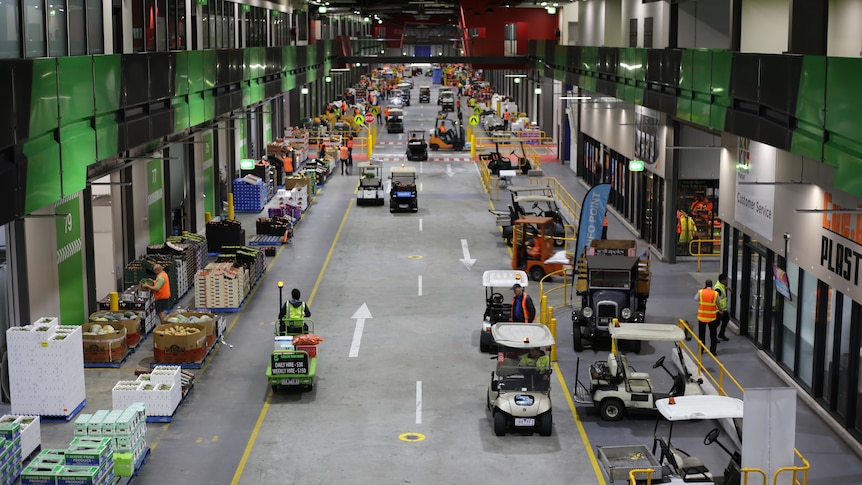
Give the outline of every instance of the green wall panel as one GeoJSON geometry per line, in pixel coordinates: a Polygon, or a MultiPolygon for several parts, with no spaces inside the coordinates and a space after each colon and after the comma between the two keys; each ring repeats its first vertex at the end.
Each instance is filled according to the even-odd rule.
{"type": "Polygon", "coordinates": [[[148,206],[147,206],[149,229],[149,244],[162,244],[165,240],[165,231],[163,197],[163,180],[162,176],[163,168],[163,160],[152,160],[147,163],[147,182],[148,206]]]}
{"type": "Polygon", "coordinates": [[[192,126],[190,123],[190,111],[189,104],[186,96],[178,96],[171,99],[171,107],[173,112],[174,122],[173,132],[180,132],[192,126]]]}
{"type": "Polygon", "coordinates": [[[732,61],[732,52],[715,51],[712,53],[711,74],[711,94],[715,96],[715,102],[724,106],[730,106],[730,87],[729,89],[732,61]]]}
{"type": "Polygon", "coordinates": [[[679,96],[677,97],[676,110],[676,116],[681,119],[688,121],[691,121],[692,103],[690,92],[684,92],[679,96]]]}
{"type": "Polygon", "coordinates": [[[55,215],[62,216],[55,219],[56,229],[56,243],[58,267],[58,283],[60,314],[60,321],[64,324],[82,324],[88,321],[86,311],[84,287],[84,280],[86,273],[83,266],[82,247],[81,235],[82,231],[79,193],[64,199],[55,207],[55,215]]]}
{"type": "Polygon", "coordinates": [[[115,111],[119,109],[120,103],[121,55],[104,55],[102,56],[93,56],[93,65],[94,79],[99,81],[92,93],[95,98],[95,110],[96,114],[101,114],[115,111]]]}
{"type": "Polygon", "coordinates": [[[54,139],[53,133],[30,139],[24,143],[23,150],[24,154],[27,158],[27,167],[25,201],[24,213],[29,213],[48,206],[61,198],[60,159],[60,147],[54,139]]]}
{"type": "Polygon", "coordinates": [[[791,151],[806,157],[818,160],[823,159],[823,143],[825,139],[825,123],[823,105],[826,94],[826,57],[820,56],[803,56],[796,108],[797,127],[794,131],[791,142],[791,151]]]}
{"type": "Polygon", "coordinates": [[[215,98],[211,90],[207,90],[202,93],[203,95],[204,120],[212,120],[215,116],[215,98]]]}
{"type": "Polygon", "coordinates": [[[205,195],[204,206],[204,211],[209,213],[214,217],[221,214],[216,214],[214,206],[215,196],[214,161],[213,146],[213,131],[208,131],[202,134],[202,153],[203,191],[205,195]]]}
{"type": "Polygon", "coordinates": [[[584,47],[581,51],[581,69],[587,71],[592,74],[597,73],[598,55],[598,47],[584,47]]]}
{"type": "Polygon", "coordinates": [[[691,51],[691,81],[690,88],[697,93],[709,95],[712,93],[712,51],[699,49],[691,51]]]}
{"type": "Polygon", "coordinates": [[[175,95],[179,96],[188,94],[189,90],[189,51],[176,52],[175,92],[175,95]]]}
{"type": "Polygon", "coordinates": [[[681,56],[680,68],[679,85],[681,89],[690,91],[693,90],[693,72],[694,68],[693,51],[689,49],[682,51],[681,56]]]}
{"type": "Polygon", "coordinates": [[[828,142],[824,147],[824,155],[828,164],[834,166],[835,170],[833,182],[836,188],[852,194],[862,194],[862,153],[854,149],[850,149],[841,146],[836,143],[828,142]]]}
{"type": "Polygon", "coordinates": [[[202,85],[201,90],[203,90],[215,87],[217,79],[216,68],[217,63],[216,52],[215,50],[207,50],[202,52],[202,85]]]}
{"type": "Polygon", "coordinates": [[[202,92],[195,92],[188,95],[189,121],[190,126],[195,126],[202,123],[210,119],[206,117],[205,102],[202,92]]]}
{"type": "Polygon", "coordinates": [[[77,56],[73,57],[57,57],[57,64],[59,95],[58,99],[60,119],[64,123],[89,117],[93,115],[94,106],[93,101],[94,90],[93,67],[93,59],[89,56],[77,56]]]}
{"type": "Polygon", "coordinates": [[[251,94],[252,89],[250,85],[249,81],[243,81],[239,84],[241,84],[242,98],[242,102],[244,106],[248,106],[248,105],[252,104],[252,92],[251,94]]]}
{"type": "Polygon", "coordinates": [[[189,93],[196,93],[204,90],[204,79],[203,56],[203,51],[189,51],[187,57],[189,93]]]}
{"type": "Polygon", "coordinates": [[[62,188],[63,194],[69,194],[81,191],[86,187],[87,167],[96,162],[96,135],[90,124],[89,119],[60,127],[62,182],[62,188]]]}
{"type": "Polygon", "coordinates": [[[862,77],[862,59],[850,58],[829,58],[827,62],[826,95],[826,101],[825,106],[827,115],[825,121],[825,128],[832,133],[848,137],[857,137],[862,130],[862,119],[859,115],[862,111],[862,97],[859,92],[859,82],[862,77]]]}
{"type": "Polygon", "coordinates": [[[45,133],[58,127],[58,107],[57,98],[58,94],[56,73],[57,67],[57,58],[41,58],[33,60],[32,90],[30,112],[30,136],[34,137],[45,133]]]}
{"type": "Polygon", "coordinates": [[[118,137],[119,129],[116,120],[116,116],[113,112],[109,114],[101,115],[95,117],[95,131],[97,152],[96,157],[99,161],[118,153],[118,137]]]}
{"type": "Polygon", "coordinates": [[[691,101],[691,117],[690,121],[704,126],[711,126],[711,110],[712,106],[710,97],[709,95],[695,92],[694,97],[691,101]]]}

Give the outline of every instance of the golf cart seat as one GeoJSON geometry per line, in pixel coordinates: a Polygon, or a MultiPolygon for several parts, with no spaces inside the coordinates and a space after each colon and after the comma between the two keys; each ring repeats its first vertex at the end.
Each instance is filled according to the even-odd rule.
{"type": "Polygon", "coordinates": [[[626,376],[630,390],[635,393],[649,393],[653,392],[650,382],[650,377],[648,373],[640,372],[635,372],[632,367],[628,365],[627,360],[624,354],[621,358],[622,362],[619,364],[622,368],[626,376]]]}
{"type": "Polygon", "coordinates": [[[659,463],[666,459],[669,466],[687,483],[713,483],[713,478],[708,469],[698,457],[694,457],[670,444],[664,438],[656,438],[655,441],[659,446],[660,450],[659,463]]]}
{"type": "Polygon", "coordinates": [[[308,333],[309,329],[308,325],[304,324],[302,320],[292,320],[284,319],[279,322],[279,335],[291,335],[308,333]]]}
{"type": "Polygon", "coordinates": [[[618,365],[616,357],[613,353],[610,353],[608,357],[608,366],[607,364],[608,373],[612,376],[618,376],[618,365]]]}

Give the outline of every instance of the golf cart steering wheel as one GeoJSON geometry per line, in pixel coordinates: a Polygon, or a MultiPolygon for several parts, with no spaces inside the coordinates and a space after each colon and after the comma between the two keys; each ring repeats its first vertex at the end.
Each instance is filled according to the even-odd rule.
{"type": "Polygon", "coordinates": [[[662,356],[653,364],[652,368],[655,369],[662,366],[664,362],[666,356],[662,356]]]}
{"type": "Polygon", "coordinates": [[[490,294],[489,301],[490,303],[498,305],[502,304],[504,301],[504,296],[500,293],[495,293],[497,292],[490,294]]]}
{"type": "Polygon", "coordinates": [[[720,432],[719,428],[715,428],[710,431],[707,434],[704,439],[704,445],[709,445],[716,441],[717,437],[719,436],[720,432]]]}

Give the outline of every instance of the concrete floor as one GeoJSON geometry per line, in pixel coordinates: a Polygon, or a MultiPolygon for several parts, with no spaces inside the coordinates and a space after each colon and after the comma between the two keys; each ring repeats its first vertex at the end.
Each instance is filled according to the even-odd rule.
{"type": "MultiPolygon", "coordinates": [[[[606,349],[587,350],[578,356],[572,351],[568,302],[554,302],[559,325],[557,371],[552,390],[554,425],[552,437],[513,435],[496,438],[484,402],[494,361],[477,350],[484,303],[481,272],[509,267],[509,254],[488,211],[490,206],[473,162],[434,162],[441,157],[468,158],[468,153],[431,153],[431,162],[408,162],[418,168],[419,212],[391,215],[386,207],[355,206],[356,176],[333,175],[311,205],[290,244],[281,247],[240,314],[228,314],[227,346],[219,346],[198,374],[196,386],[169,424],[148,424],[147,438],[153,453],[134,483],[147,484],[248,484],[483,483],[498,479],[553,484],[604,484],[606,480],[592,456],[596,445],[652,444],[654,416],[628,418],[615,424],[601,421],[592,406],[572,408],[568,396],[576,380],[576,359],[580,356],[582,380],[588,363],[606,357],[606,349]],[[318,335],[326,339],[319,347],[318,376],[313,391],[272,393],[264,376],[278,312],[277,280],[300,289],[310,306],[318,335]],[[357,357],[349,357],[357,324],[356,312],[365,305],[368,309],[357,357]],[[463,238],[476,262],[470,271],[461,263],[463,238]],[[401,439],[404,434],[425,436],[420,442],[401,439]]],[[[855,483],[862,474],[862,461],[800,401],[797,411],[797,447],[811,463],[810,484],[855,483]]],[[[717,262],[707,263],[699,274],[693,262],[668,265],[653,261],[653,285],[647,313],[649,321],[693,320],[695,307],[691,298],[705,276],[717,274],[717,262]]],[[[761,387],[785,385],[756,356],[756,348],[746,339],[737,336],[720,347],[721,359],[745,386],[761,387]]],[[[110,389],[117,380],[131,377],[136,367],[149,367],[152,341],[147,339],[122,369],[87,370],[88,412],[111,407],[110,389]]],[[[405,135],[382,134],[375,155],[385,159],[386,174],[406,148],[407,129],[431,129],[438,106],[415,104],[405,109],[405,135]]],[[[728,459],[716,446],[703,447],[702,438],[712,426],[704,422],[673,431],[675,443],[700,458],[719,475],[728,459]]],[[[42,433],[43,447],[63,448],[72,437],[71,424],[45,424],[42,433]]],[[[567,165],[544,164],[545,174],[558,178],[578,200],[586,193],[567,165]]],[[[645,345],[642,353],[630,360],[640,370],[648,370],[665,348],[645,345]]],[[[615,217],[610,218],[609,238],[631,238],[631,234],[615,217]]],[[[653,371],[658,386],[670,387],[670,378],[653,371]]],[[[238,216],[249,231],[257,214],[238,216]]],[[[527,291],[538,299],[538,288],[534,282],[527,291]]]]}

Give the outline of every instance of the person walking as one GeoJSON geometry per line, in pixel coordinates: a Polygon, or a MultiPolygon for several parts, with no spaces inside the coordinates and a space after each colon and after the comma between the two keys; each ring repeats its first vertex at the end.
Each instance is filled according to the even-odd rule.
{"type": "Polygon", "coordinates": [[[346,169],[348,176],[350,172],[348,164],[349,155],[349,151],[346,142],[339,148],[339,156],[341,167],[341,175],[344,175],[346,169]]]}
{"type": "Polygon", "coordinates": [[[712,288],[713,284],[712,280],[706,280],[704,288],[700,289],[697,293],[694,298],[698,303],[697,320],[698,318],[698,336],[702,343],[706,346],[706,330],[708,327],[710,336],[709,345],[709,350],[713,355],[717,355],[717,345],[718,341],[717,334],[717,323],[718,293],[712,288]]]}
{"type": "Polygon", "coordinates": [[[503,131],[509,131],[510,114],[508,110],[509,109],[506,109],[503,114],[502,119],[503,117],[503,131]]]}
{"type": "Polygon", "coordinates": [[[713,288],[718,294],[717,310],[718,324],[718,338],[724,341],[728,341],[729,339],[726,335],[726,329],[730,319],[728,309],[728,292],[732,290],[728,286],[727,288],[728,276],[725,272],[718,275],[717,281],[713,287],[713,288]]]}
{"type": "Polygon", "coordinates": [[[348,159],[348,166],[351,170],[353,165],[353,160],[352,155],[354,143],[354,138],[353,134],[349,134],[347,139],[348,159]]]}
{"type": "Polygon", "coordinates": [[[535,308],[531,297],[525,292],[520,284],[516,283],[511,288],[514,292],[514,296],[512,304],[511,322],[533,323],[535,316],[535,308]]]}
{"type": "Polygon", "coordinates": [[[171,295],[170,284],[168,275],[161,264],[156,263],[153,267],[153,271],[157,275],[152,285],[146,283],[139,285],[143,288],[152,291],[155,302],[156,313],[158,313],[161,324],[165,324],[168,306],[171,295]]]}
{"type": "Polygon", "coordinates": [[[604,216],[602,230],[601,237],[602,241],[607,239],[608,226],[608,222],[607,211],[604,216]]]}

